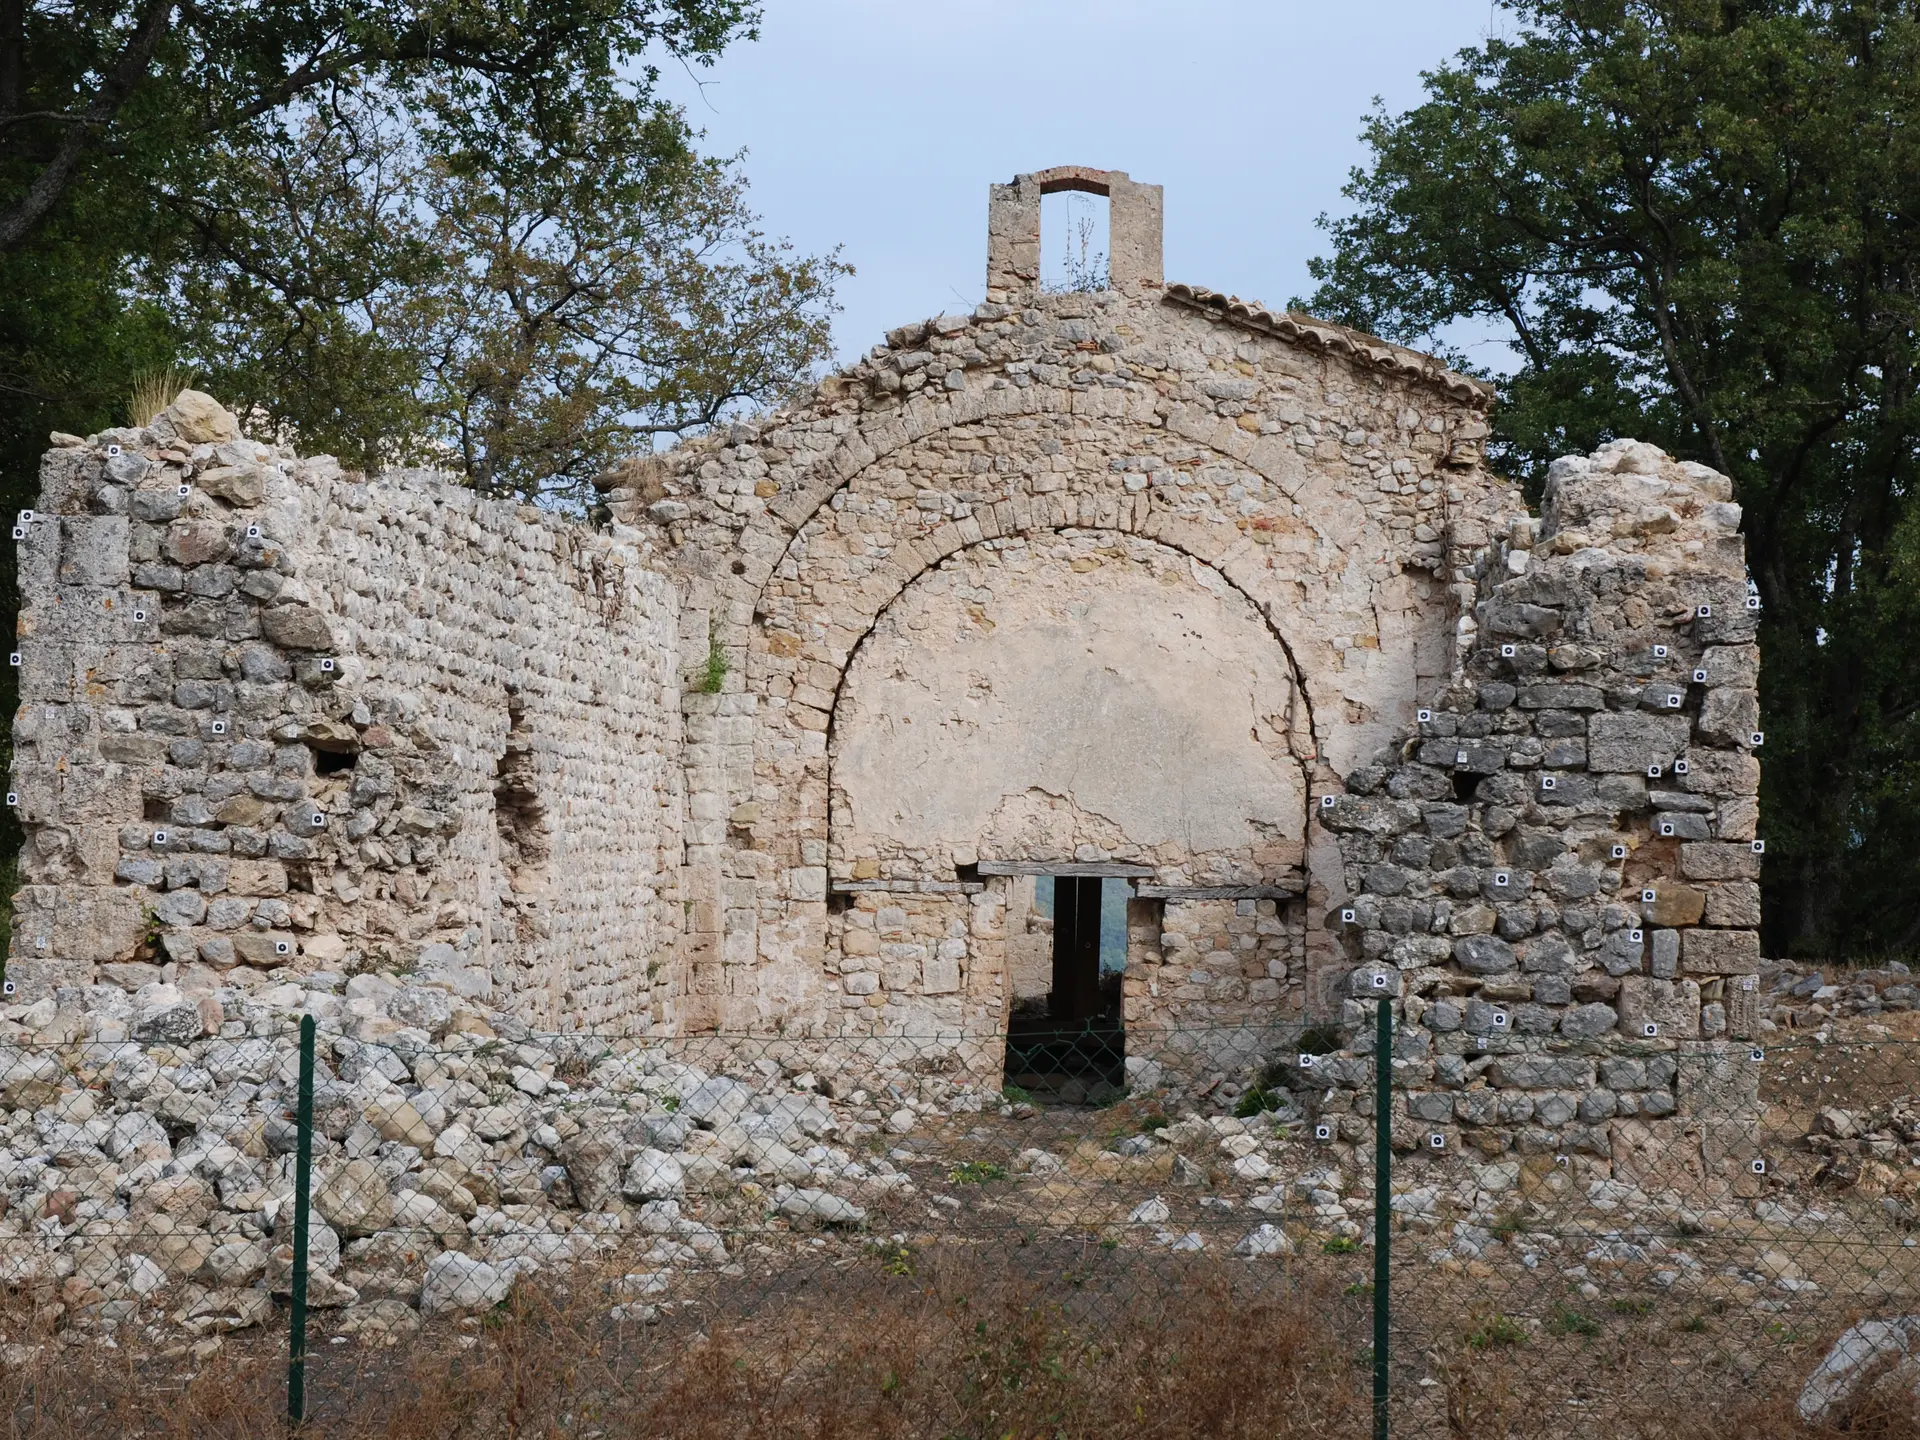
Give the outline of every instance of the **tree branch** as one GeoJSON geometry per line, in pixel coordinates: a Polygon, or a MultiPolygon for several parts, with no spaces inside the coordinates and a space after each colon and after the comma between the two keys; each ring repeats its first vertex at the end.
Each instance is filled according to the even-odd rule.
{"type": "Polygon", "coordinates": [[[44,219],[71,183],[86,150],[97,142],[100,133],[114,119],[146,72],[154,50],[167,29],[175,0],[148,0],[148,5],[80,123],[68,130],[53,156],[20,200],[0,213],[0,251],[16,246],[44,219]]]}
{"type": "Polygon", "coordinates": [[[1734,473],[1724,453],[1718,429],[1710,410],[1696,388],[1679,350],[1665,299],[1657,282],[1650,285],[1650,309],[1663,356],[1676,389],[1680,393],[1707,443],[1716,470],[1730,476],[1734,473]]]}

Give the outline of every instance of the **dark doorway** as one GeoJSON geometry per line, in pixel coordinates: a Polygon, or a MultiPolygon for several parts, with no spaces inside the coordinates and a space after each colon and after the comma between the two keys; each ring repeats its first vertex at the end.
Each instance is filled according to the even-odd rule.
{"type": "Polygon", "coordinates": [[[1006,1063],[1007,1082],[1055,1101],[1096,1103],[1116,1097],[1125,1082],[1122,984],[1125,954],[1126,883],[1108,876],[1039,876],[1036,882],[1036,910],[1052,915],[1052,984],[1044,1003],[1019,1005],[1010,1016],[1006,1063]]]}
{"type": "Polygon", "coordinates": [[[1103,887],[1101,877],[1059,877],[1054,882],[1053,981],[1049,1002],[1050,1017],[1059,1023],[1094,1019],[1102,1013],[1100,951],[1103,887]]]}

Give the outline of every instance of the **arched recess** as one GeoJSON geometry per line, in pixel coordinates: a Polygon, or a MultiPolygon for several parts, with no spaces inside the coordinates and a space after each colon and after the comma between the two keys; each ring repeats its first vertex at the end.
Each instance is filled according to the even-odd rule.
{"type": "MultiPolygon", "coordinates": [[[[1216,569],[1155,540],[1109,531],[1041,532],[968,547],[920,573],[876,616],[841,675],[826,736],[830,881],[855,902],[827,920],[825,984],[898,1029],[1001,1035],[1031,939],[1024,913],[1032,882],[993,881],[977,896],[953,891],[978,861],[1118,861],[1151,868],[1159,882],[1197,887],[1265,885],[1297,872],[1305,858],[1313,744],[1299,674],[1263,610],[1216,569]]],[[[1264,927],[1203,956],[1186,953],[1177,978],[1163,968],[1158,940],[1131,944],[1125,1006],[1129,1020],[1214,1026],[1277,1014],[1298,943],[1297,923],[1279,924],[1270,898],[1264,927]],[[1205,968],[1207,994],[1185,1004],[1187,973],[1205,968]]],[[[1174,931],[1240,929],[1232,901],[1176,904],[1184,923],[1169,928],[1170,955],[1186,944],[1174,931]]],[[[1158,902],[1131,907],[1130,931],[1160,928],[1158,902]]]]}
{"type": "Polygon", "coordinates": [[[1262,872],[1301,865],[1314,743],[1304,687],[1287,645],[1260,606],[1214,567],[1157,540],[1111,531],[1043,532],[967,547],[917,575],[876,616],[841,673],[828,725],[829,863],[835,880],[945,878],[981,857],[1067,859],[1081,846],[1161,866],[1194,884],[1257,883],[1262,872]]]}
{"type": "MultiPolygon", "coordinates": [[[[1295,585],[1271,565],[1280,548],[1262,546],[1216,499],[1212,513],[1187,513],[1158,504],[1151,491],[1124,491],[1105,461],[1064,475],[1065,487],[1042,493],[1002,482],[963,513],[922,513],[896,499],[885,558],[860,568],[823,562],[812,550],[813,518],[833,506],[836,494],[887,482],[877,462],[918,442],[993,417],[972,395],[914,423],[876,422],[868,445],[857,428],[795,491],[772,500],[732,540],[732,574],[713,575],[713,625],[697,625],[723,647],[737,680],[711,700],[695,696],[690,718],[687,894],[690,898],[689,976],[699,1011],[726,1028],[832,1014],[833,999],[821,989],[827,934],[829,790],[826,730],[850,660],[878,616],[917,578],[952,555],[984,542],[1072,530],[1101,530],[1150,539],[1212,567],[1248,600],[1299,674],[1322,691],[1299,690],[1299,710],[1312,741],[1298,753],[1316,791],[1334,781],[1324,762],[1331,725],[1354,731],[1352,707],[1314,702],[1349,693],[1323,659],[1330,638],[1350,630],[1298,606],[1295,585]],[[775,613],[797,606],[808,623],[775,622],[775,613]],[[1318,669],[1298,664],[1309,645],[1318,669]]],[[[1289,497],[1301,488],[1277,443],[1197,415],[1138,413],[1120,402],[1106,434],[1119,444],[1134,427],[1157,430],[1264,477],[1271,505],[1251,526],[1276,541],[1290,527],[1318,538],[1310,575],[1361,562],[1351,539],[1365,532],[1371,563],[1391,560],[1387,535],[1373,535],[1373,515],[1342,487],[1320,483],[1301,516],[1289,497]]],[[[1011,401],[993,413],[1051,414],[1079,425],[1080,412],[1038,404],[1023,392],[992,392],[1011,401]]],[[[1357,626],[1377,629],[1378,609],[1357,626]]],[[[1338,878],[1317,860],[1308,869],[1338,878]]]]}
{"type": "MultiPolygon", "coordinates": [[[[719,615],[717,638],[736,659],[744,657],[752,615],[767,584],[792,558],[793,547],[811,520],[877,465],[920,443],[983,423],[1071,415],[1077,420],[1145,426],[1251,470],[1291,500],[1309,479],[1302,457],[1285,436],[1252,435],[1204,406],[1176,402],[1164,410],[1154,393],[1081,392],[1035,387],[973,390],[933,399],[920,396],[895,410],[866,415],[792,487],[771,498],[727,544],[738,556],[732,576],[715,576],[718,591],[731,601],[730,612],[719,615]]],[[[932,527],[917,543],[918,551],[881,603],[928,564],[979,538],[1022,530],[1077,526],[1139,530],[1167,538],[1160,530],[1182,528],[1176,518],[1155,510],[1149,495],[1074,494],[1070,491],[1031,496],[1032,518],[1016,522],[983,509],[971,526],[949,523],[932,527]]],[[[1236,530],[1194,524],[1173,544],[1228,572],[1265,562],[1261,551],[1236,530]]],[[[1311,510],[1302,519],[1307,528],[1318,528],[1311,510]]]]}
{"type": "MultiPolygon", "coordinates": [[[[894,560],[836,596],[837,605],[852,623],[842,625],[825,661],[835,670],[835,690],[857,643],[870,631],[875,618],[921,574],[971,545],[1012,536],[1070,529],[1111,530],[1144,536],[1220,571],[1260,614],[1299,672],[1298,643],[1272,601],[1258,596],[1258,581],[1266,574],[1267,552],[1237,529],[1160,508],[1149,493],[1080,493],[1066,489],[984,507],[963,523],[939,523],[901,544],[894,560]]],[[[718,581],[722,590],[736,598],[730,613],[718,618],[714,635],[734,661],[750,657],[768,585],[783,571],[805,571],[806,560],[796,555],[810,520],[826,508],[834,495],[856,486],[872,463],[908,443],[907,437],[891,437],[885,449],[862,450],[866,463],[826,485],[807,488],[789,504],[780,501],[749,523],[735,547],[745,556],[735,577],[718,581]]],[[[1244,456],[1240,446],[1218,445],[1195,434],[1180,433],[1223,460],[1244,465],[1272,481],[1274,468],[1244,456]]],[[[980,417],[964,413],[940,425],[909,431],[914,441],[977,422],[980,417]]],[[[1312,529],[1312,516],[1296,523],[1312,529]]]]}

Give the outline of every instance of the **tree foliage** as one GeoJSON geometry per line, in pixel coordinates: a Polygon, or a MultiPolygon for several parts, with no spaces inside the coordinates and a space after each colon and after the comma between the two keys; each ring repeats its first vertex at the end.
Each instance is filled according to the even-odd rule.
{"type": "Polygon", "coordinates": [[[709,425],[740,405],[768,401],[828,352],[831,285],[844,270],[835,257],[798,257],[757,230],[736,165],[691,151],[678,114],[581,106],[551,132],[485,151],[447,147],[445,130],[421,130],[387,95],[353,95],[304,112],[282,137],[237,155],[186,204],[198,242],[189,261],[141,267],[210,388],[251,414],[367,469],[395,463],[439,463],[487,491],[580,504],[592,474],[655,437],[709,425]],[[305,244],[286,245],[289,220],[305,244]]]}
{"type": "MultiPolygon", "coordinates": [[[[484,155],[553,133],[582,105],[636,118],[656,111],[654,59],[709,60],[755,18],[746,0],[308,0],[299,4],[157,0],[5,0],[0,5],[0,339],[0,393],[7,397],[6,438],[16,467],[21,445],[39,446],[47,418],[70,429],[112,421],[129,374],[168,360],[177,347],[162,312],[131,288],[135,259],[171,263],[196,256],[195,207],[237,163],[271,156],[308,115],[373,92],[442,139],[442,151],[484,155]]],[[[299,257],[315,217],[266,214],[268,197],[249,197],[239,209],[296,264],[351,272],[354,256],[330,251],[299,257]]]]}
{"type": "Polygon", "coordinates": [[[260,427],[366,467],[397,461],[440,463],[490,491],[578,500],[585,477],[649,436],[709,425],[736,406],[770,399],[824,354],[838,256],[801,257],[760,233],[736,162],[700,156],[683,116],[655,96],[659,62],[705,63],[755,22],[751,0],[312,0],[297,4],[0,0],[0,280],[0,378],[15,487],[48,424],[79,430],[118,420],[130,379],[169,361],[189,368],[260,427]]]}
{"type": "Polygon", "coordinates": [[[1443,349],[1450,326],[1493,327],[1516,352],[1495,418],[1498,459],[1535,485],[1551,457],[1631,434],[1729,473],[1742,506],[1751,572],[1763,599],[1765,939],[1770,951],[1832,956],[1911,948],[1920,935],[1920,522],[1914,505],[1920,256],[1920,5],[1913,0],[1500,0],[1513,26],[1425,76],[1426,102],[1399,116],[1377,111],[1363,131],[1372,156],[1346,188],[1353,212],[1330,222],[1332,256],[1315,263],[1311,309],[1390,337],[1443,349]]]}

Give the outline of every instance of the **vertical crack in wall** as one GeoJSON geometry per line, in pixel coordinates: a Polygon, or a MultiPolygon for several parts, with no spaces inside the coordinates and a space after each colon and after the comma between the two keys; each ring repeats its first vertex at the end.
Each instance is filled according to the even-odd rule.
{"type": "Polygon", "coordinates": [[[498,906],[508,923],[510,938],[518,946],[528,945],[537,935],[537,909],[548,888],[551,835],[546,808],[539,789],[535,743],[518,693],[508,694],[509,730],[501,753],[496,762],[493,793],[498,859],[498,906]]]}

